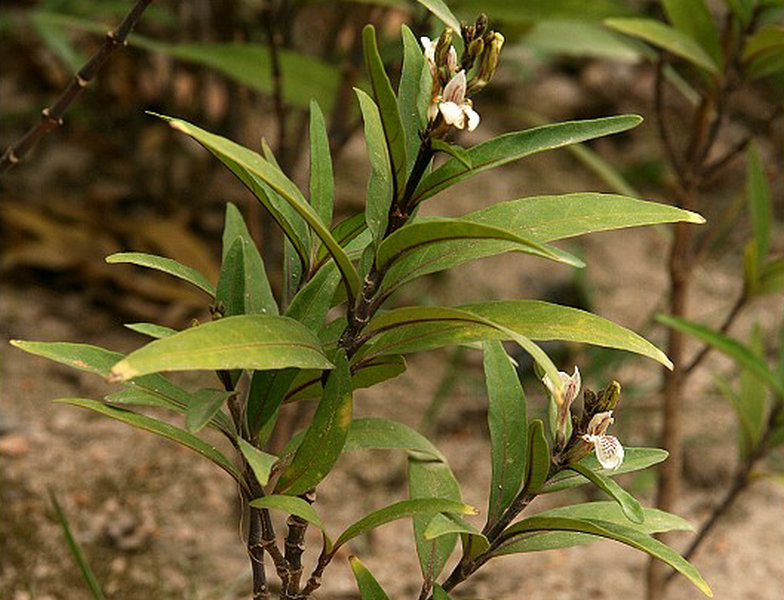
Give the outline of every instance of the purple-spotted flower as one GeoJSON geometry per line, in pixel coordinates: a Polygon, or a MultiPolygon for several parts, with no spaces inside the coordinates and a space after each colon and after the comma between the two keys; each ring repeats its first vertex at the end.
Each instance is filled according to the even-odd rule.
{"type": "Polygon", "coordinates": [[[588,425],[587,431],[582,437],[583,441],[593,444],[596,455],[599,462],[604,469],[612,470],[616,469],[622,464],[624,457],[624,450],[621,444],[615,436],[604,435],[608,428],[614,421],[612,415],[612,411],[605,411],[594,415],[588,425]]]}

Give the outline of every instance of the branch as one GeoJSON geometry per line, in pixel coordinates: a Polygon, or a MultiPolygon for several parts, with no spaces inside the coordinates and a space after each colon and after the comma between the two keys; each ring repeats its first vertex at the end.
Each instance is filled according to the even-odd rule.
{"type": "Polygon", "coordinates": [[[63,116],[69,107],[88,85],[113,52],[122,46],[126,45],[126,38],[145,10],[154,0],[138,0],[130,11],[116,28],[107,33],[103,44],[99,49],[75,75],[56,102],[48,108],[43,109],[40,121],[28,131],[24,136],[13,145],[8,147],[0,159],[0,176],[24,159],[28,153],[37,143],[41,139],[56,127],[63,124],[63,116]]]}
{"type": "Polygon", "coordinates": [[[679,157],[668,128],[665,117],[664,78],[664,68],[666,64],[666,60],[661,56],[656,67],[655,87],[654,104],[659,135],[671,166],[680,180],[683,181],[683,166],[679,157]]]}
{"type": "MultiPolygon", "coordinates": [[[[295,515],[290,515],[287,520],[288,532],[285,542],[285,557],[290,569],[290,578],[285,592],[285,596],[291,598],[298,598],[299,586],[303,569],[301,558],[304,551],[304,537],[309,523],[304,519],[295,515]]],[[[315,501],[315,490],[299,496],[311,505],[315,501]]]]}
{"type": "Polygon", "coordinates": [[[278,125],[278,132],[276,150],[279,157],[285,160],[287,156],[286,115],[287,110],[283,98],[283,87],[279,48],[281,41],[280,35],[276,31],[276,11],[273,5],[274,0],[266,0],[263,12],[263,20],[269,46],[273,91],[273,98],[274,108],[278,125]]]}
{"type": "MultiPolygon", "coordinates": [[[[718,330],[722,334],[726,333],[748,300],[748,297],[744,290],[738,298],[722,324],[718,330]]],[[[681,375],[684,377],[688,376],[705,358],[713,348],[713,346],[706,344],[683,370],[681,375]]]]}

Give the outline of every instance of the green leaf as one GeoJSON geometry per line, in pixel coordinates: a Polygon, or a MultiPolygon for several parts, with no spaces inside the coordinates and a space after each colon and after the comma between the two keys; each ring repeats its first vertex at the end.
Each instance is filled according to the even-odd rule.
{"type": "Polygon", "coordinates": [[[243,246],[244,242],[241,238],[236,238],[226,254],[222,263],[216,290],[216,301],[223,309],[223,315],[228,317],[245,314],[245,283],[244,250],[243,246]]]}
{"type": "Polygon", "coordinates": [[[56,402],[77,406],[91,410],[140,429],[145,430],[178,443],[200,454],[220,467],[235,479],[240,485],[244,485],[241,474],[234,464],[214,447],[203,441],[190,433],[148,416],[130,411],[110,406],[94,400],[78,398],[62,398],[56,402]]]}
{"type": "Polygon", "coordinates": [[[702,46],[690,36],[675,28],[651,19],[639,18],[612,18],[605,20],[605,24],[612,29],[639,39],[643,40],[684,59],[714,75],[718,75],[719,68],[716,62],[702,46]]]}
{"type": "Polygon", "coordinates": [[[579,463],[569,464],[568,468],[578,473],[590,481],[597,487],[613,498],[619,505],[628,519],[637,524],[643,523],[645,517],[642,507],[636,499],[613,480],[579,463]]]}
{"type": "Polygon", "coordinates": [[[243,456],[247,462],[260,485],[264,486],[268,483],[272,467],[277,461],[277,457],[271,454],[264,452],[240,437],[238,440],[239,449],[243,456]]]}
{"type": "Polygon", "coordinates": [[[354,451],[370,449],[401,449],[418,453],[424,458],[445,461],[444,456],[427,438],[410,427],[404,424],[380,418],[356,419],[351,425],[343,451],[354,451]]]}
{"type": "Polygon", "coordinates": [[[306,434],[291,463],[282,474],[276,485],[276,492],[295,495],[304,493],[316,486],[329,472],[342,451],[352,419],[352,392],[349,368],[345,353],[340,351],[335,358],[335,367],[329,374],[322,399],[317,408],[306,434]]]}
{"type": "Polygon", "coordinates": [[[486,536],[471,524],[454,514],[446,514],[438,513],[430,522],[423,533],[426,540],[432,540],[445,535],[457,533],[462,535],[464,539],[468,538],[471,549],[472,556],[475,556],[486,551],[489,547],[490,543],[486,536]]]}
{"type": "Polygon", "coordinates": [[[767,178],[756,145],[752,143],[749,146],[747,158],[748,163],[747,172],[746,188],[749,210],[751,216],[758,261],[762,261],[767,257],[770,241],[771,201],[767,178]]]}
{"type": "Polygon", "coordinates": [[[48,490],[49,498],[53,509],[65,536],[69,549],[79,568],[83,579],[89,588],[92,595],[95,600],[105,600],[105,597],[98,582],[80,545],[73,534],[68,520],[58,501],[56,496],[52,490],[48,490]]]}
{"type": "MultiPolygon", "coordinates": [[[[501,544],[498,555],[532,552],[575,546],[595,542],[602,538],[590,534],[568,531],[542,531],[518,536],[514,540],[501,544]]],[[[617,503],[601,501],[559,507],[538,513],[534,517],[561,517],[583,519],[596,519],[628,526],[629,522],[617,503]]],[[[693,527],[688,521],[670,513],[651,508],[644,508],[644,522],[633,527],[644,534],[661,533],[675,530],[694,531],[693,527]]]]}
{"type": "MultiPolygon", "coordinates": [[[[447,463],[442,461],[423,460],[411,455],[408,461],[409,494],[411,499],[446,498],[459,502],[461,498],[459,485],[447,463]]],[[[413,521],[414,536],[421,569],[424,576],[434,581],[443,569],[457,542],[457,534],[448,534],[433,540],[426,540],[423,533],[438,511],[414,516],[413,521]]]]}
{"type": "Polygon", "coordinates": [[[556,368],[544,352],[522,333],[501,323],[496,323],[479,315],[461,309],[430,306],[400,308],[376,315],[367,326],[364,335],[371,343],[361,348],[355,359],[367,359],[386,354],[416,352],[448,345],[464,344],[491,339],[512,340],[526,350],[542,368],[559,386],[560,382],[556,368]]]}
{"type": "Polygon", "coordinates": [[[24,351],[68,366],[77,369],[106,378],[109,374],[112,366],[122,358],[122,354],[110,351],[100,347],[84,344],[64,342],[46,342],[15,340],[10,340],[10,344],[24,351]]]}
{"type": "Polygon", "coordinates": [[[747,40],[743,50],[742,61],[748,61],[760,55],[776,52],[781,52],[784,47],[784,25],[778,24],[772,24],[761,28],[750,36],[747,40]]]}
{"type": "Polygon", "coordinates": [[[255,371],[251,377],[251,382],[247,402],[247,422],[251,434],[258,437],[259,446],[265,443],[271,434],[277,420],[279,407],[283,401],[288,390],[299,372],[295,367],[281,370],[263,371],[255,371]]]}
{"type": "Polygon", "coordinates": [[[458,20],[443,0],[417,0],[421,4],[431,12],[448,27],[452,29],[455,35],[461,36],[460,22],[458,20]]]}
{"type": "Polygon", "coordinates": [[[687,561],[676,552],[664,544],[631,527],[597,519],[581,519],[562,517],[543,517],[533,516],[516,523],[504,532],[512,539],[514,535],[540,531],[569,531],[585,533],[617,541],[642,551],[666,563],[685,576],[708,597],[713,597],[712,592],[697,570],[687,561]]]}
{"type": "Polygon", "coordinates": [[[528,429],[526,455],[526,468],[523,483],[523,488],[527,494],[538,494],[547,479],[549,473],[551,460],[549,447],[544,434],[544,426],[542,421],[538,419],[531,422],[528,429]]]}
{"type": "MultiPolygon", "coordinates": [[[[194,138],[218,158],[253,191],[259,187],[254,182],[261,181],[275,191],[315,232],[335,260],[351,293],[356,295],[360,286],[359,276],[345,252],[331,235],[328,228],[322,223],[318,215],[304,199],[300,191],[280,170],[256,153],[225,138],[210,133],[183,120],[162,116],[175,129],[194,138]]],[[[307,267],[307,253],[302,250],[308,246],[305,239],[295,233],[292,225],[287,233],[294,244],[299,244],[298,251],[307,267]]],[[[280,213],[273,205],[275,212],[280,213]]]]}
{"type": "Polygon", "coordinates": [[[106,257],[106,262],[110,264],[133,264],[161,271],[183,280],[203,290],[212,296],[215,296],[215,287],[208,281],[206,277],[193,268],[184,265],[172,259],[144,253],[132,252],[125,252],[123,253],[116,253],[106,257]]]}
{"type": "Polygon", "coordinates": [[[749,416],[740,395],[735,391],[725,377],[717,375],[713,377],[716,385],[722,395],[731,405],[735,411],[738,422],[738,446],[740,458],[743,459],[747,458],[754,447],[755,428],[749,419],[749,416]]]}
{"type": "Polygon", "coordinates": [[[652,358],[668,368],[672,368],[672,364],[665,354],[639,335],[610,321],[589,312],[535,300],[511,300],[465,305],[460,308],[517,332],[536,341],[559,340],[585,343],[624,350],[652,358]]]}
{"type": "Polygon", "coordinates": [[[310,107],[310,202],[323,223],[328,227],[331,225],[334,199],[334,182],[329,142],[323,114],[315,100],[311,100],[310,107]]]}
{"type": "Polygon", "coordinates": [[[365,211],[365,220],[369,229],[377,243],[382,239],[387,227],[389,210],[395,191],[388,148],[385,141],[384,132],[379,109],[371,97],[361,90],[355,88],[363,119],[367,151],[371,167],[371,171],[367,191],[367,203],[365,211]]]}
{"type": "Polygon", "coordinates": [[[784,257],[772,260],[761,266],[758,278],[758,283],[756,287],[753,291],[756,295],[763,295],[784,292],[784,257]]]}
{"type": "Polygon", "coordinates": [[[322,326],[331,305],[331,301],[340,281],[340,273],[332,262],[322,267],[296,294],[292,300],[286,312],[287,316],[300,322],[312,331],[318,331],[322,326]]]}
{"type": "MultiPolygon", "coordinates": [[[[750,436],[751,445],[750,449],[755,447],[759,444],[763,437],[767,422],[768,405],[767,392],[764,381],[760,380],[750,369],[742,369],[740,377],[740,398],[742,409],[750,427],[750,436]]],[[[750,350],[760,357],[764,356],[765,349],[760,327],[758,323],[752,329],[749,345],[750,350]]]]}
{"type": "Polygon", "coordinates": [[[703,325],[681,318],[670,315],[658,315],[657,320],[663,324],[683,332],[708,344],[729,357],[764,381],[780,395],[784,397],[784,383],[776,377],[761,358],[749,348],[736,340],[728,336],[703,325]]]}
{"type": "Polygon", "coordinates": [[[154,372],[180,370],[277,369],[291,367],[330,369],[332,365],[321,351],[320,344],[311,332],[298,322],[286,317],[258,315],[245,315],[224,318],[184,330],[166,338],[154,341],[133,352],[112,367],[111,376],[119,382],[154,372]]]}
{"type": "Polygon", "coordinates": [[[361,600],[389,600],[389,598],[370,572],[361,562],[356,556],[350,556],[349,560],[360,594],[361,600]]]}
{"type": "Polygon", "coordinates": [[[406,186],[407,174],[406,136],[398,106],[398,102],[386,72],[378,50],[374,25],[367,25],[363,28],[362,35],[365,62],[374,101],[378,107],[389,157],[393,184],[393,197],[398,198],[402,196],[406,186]]]}
{"type": "Polygon", "coordinates": [[[458,159],[451,159],[425,177],[418,187],[413,199],[416,204],[469,177],[492,168],[517,160],[535,153],[624,131],[639,125],[642,121],[641,117],[634,115],[627,115],[590,120],[574,121],[542,126],[518,132],[507,133],[475,146],[467,150],[468,158],[473,167],[469,169],[458,159]]]}
{"type": "MultiPolygon", "coordinates": [[[[593,452],[579,462],[580,465],[608,477],[615,476],[623,473],[632,472],[644,469],[666,460],[668,452],[662,449],[650,448],[624,448],[624,462],[616,470],[604,470],[593,452]]],[[[551,493],[586,484],[588,480],[574,471],[566,470],[558,473],[549,479],[539,493],[551,493]]]]}
{"type": "Polygon", "coordinates": [[[536,22],[530,30],[526,32],[522,41],[525,46],[531,48],[538,54],[574,57],[578,59],[595,58],[629,64],[638,63],[642,53],[636,43],[625,37],[608,30],[600,24],[584,19],[575,20],[572,15],[562,19],[550,19],[536,22]]]}
{"type": "Polygon", "coordinates": [[[127,329],[158,339],[169,336],[177,332],[177,330],[160,325],[149,323],[129,323],[124,325],[127,329]]]}
{"type": "Polygon", "coordinates": [[[489,523],[494,523],[509,506],[520,489],[526,466],[527,436],[528,427],[526,399],[514,365],[499,341],[490,341],[483,344],[483,365],[488,398],[488,422],[491,445],[491,460],[492,474],[487,518],[489,523]]]}
{"type": "MultiPolygon", "coordinates": [[[[275,89],[270,50],[268,46],[248,43],[217,43],[169,44],[131,33],[128,40],[131,45],[145,50],[170,56],[188,62],[208,67],[254,90],[270,95],[275,89]]],[[[281,66],[283,99],[290,105],[307,110],[310,98],[315,98],[328,112],[332,109],[337,95],[340,79],[339,67],[321,60],[311,55],[279,47],[278,56],[281,66]]],[[[106,25],[83,20],[69,15],[41,12],[35,14],[41,21],[57,25],[89,31],[102,36],[106,34],[106,25]]]]}
{"type": "Polygon", "coordinates": [[[447,154],[459,161],[462,165],[468,169],[472,168],[471,158],[470,157],[467,150],[461,146],[455,144],[451,144],[440,139],[435,139],[431,141],[431,146],[433,150],[442,152],[447,154]]]}
{"type": "Polygon", "coordinates": [[[225,222],[222,241],[222,258],[225,264],[228,254],[236,240],[241,240],[242,260],[244,279],[242,286],[244,299],[243,304],[243,314],[261,314],[278,315],[278,308],[267,277],[263,260],[238,208],[233,203],[227,203],[226,207],[225,222]]]}
{"type": "Polygon", "coordinates": [[[201,389],[193,394],[191,401],[186,410],[186,428],[192,433],[197,433],[207,425],[221,409],[223,405],[233,394],[222,390],[208,389],[201,389]]]}
{"type": "Polygon", "coordinates": [[[376,260],[378,267],[382,270],[386,270],[395,262],[403,258],[409,253],[447,242],[462,241],[477,239],[510,241],[516,250],[558,261],[567,262],[563,257],[544,246],[499,227],[486,225],[459,219],[439,219],[422,220],[408,224],[394,232],[381,242],[377,249],[376,260]]]}
{"type": "Polygon", "coordinates": [[[424,129],[424,124],[420,119],[417,106],[420,90],[421,75],[425,65],[423,53],[419,42],[409,27],[404,24],[401,28],[401,32],[403,44],[403,62],[397,96],[398,109],[405,134],[406,146],[406,155],[408,159],[408,165],[406,175],[410,173],[421,142],[419,136],[419,131],[424,129]]]}
{"type": "Polygon", "coordinates": [[[707,53],[715,64],[720,65],[723,60],[718,31],[714,22],[713,17],[704,0],[663,0],[662,4],[669,20],[676,29],[697,42],[707,53]]]}
{"type": "Polygon", "coordinates": [[[440,513],[451,513],[472,515],[477,513],[476,508],[448,498],[439,498],[429,497],[424,498],[404,500],[370,513],[347,528],[337,539],[334,544],[335,548],[339,547],[363,533],[392,521],[417,515],[440,513]]]}
{"type": "MultiPolygon", "coordinates": [[[[260,498],[256,498],[249,503],[254,508],[278,510],[285,513],[299,517],[320,529],[326,537],[326,530],[322,520],[310,503],[303,499],[296,496],[282,495],[267,495],[260,498]]],[[[332,547],[327,536],[328,546],[332,547]]]]}
{"type": "MultiPolygon", "coordinates": [[[[694,213],[666,205],[618,195],[594,193],[577,193],[563,195],[530,197],[495,204],[487,208],[462,216],[460,220],[500,228],[539,244],[597,231],[660,223],[683,221],[703,224],[705,219],[694,213]]],[[[446,241],[439,244],[418,248],[391,266],[384,279],[384,290],[389,293],[406,282],[427,274],[447,269],[472,260],[510,251],[520,250],[520,246],[514,242],[477,239],[473,240],[446,241]]],[[[547,247],[552,252],[558,249],[547,247]]]]}

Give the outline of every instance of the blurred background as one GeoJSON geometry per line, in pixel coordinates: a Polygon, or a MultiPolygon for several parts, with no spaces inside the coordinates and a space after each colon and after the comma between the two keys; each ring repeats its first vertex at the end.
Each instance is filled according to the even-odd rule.
{"type": "MultiPolygon", "coordinates": [[[[336,221],[361,211],[369,168],[352,87],[364,85],[360,27],[374,22],[391,74],[401,66],[400,26],[407,23],[417,35],[437,35],[443,26],[418,3],[405,1],[159,0],[146,9],[126,47],[114,53],[59,126],[0,180],[2,241],[0,310],[3,338],[84,341],[126,352],[145,340],[120,324],[145,320],[183,329],[194,319],[209,320],[209,308],[197,291],[155,272],[104,263],[104,256],[123,250],[166,255],[217,279],[225,203],[238,204],[265,256],[271,283],[279,295],[282,238],[265,211],[219,162],[149,113],[178,116],[257,150],[265,139],[286,173],[305,188],[308,176],[307,107],[315,97],[327,117],[336,175],[336,221]]],[[[46,500],[46,488],[55,488],[111,598],[240,598],[249,582],[236,524],[236,493],[211,466],[164,442],[49,402],[53,397],[100,395],[107,387],[4,346],[0,430],[0,594],[13,600],[87,597],[46,500]]],[[[654,111],[657,67],[652,47],[605,27],[606,18],[637,16],[665,19],[657,1],[596,1],[464,0],[449,3],[459,18],[471,21],[482,11],[507,41],[495,79],[473,102],[482,119],[479,129],[456,140],[463,145],[548,122],[637,112],[647,120],[634,131],[524,160],[476,178],[428,202],[424,213],[453,216],[508,198],[589,190],[620,193],[674,203],[677,183],[664,153],[654,111]]],[[[497,298],[536,297],[593,311],[663,343],[666,333],[652,318],[666,307],[668,227],[597,234],[565,246],[585,259],[585,271],[547,264],[528,256],[504,255],[418,280],[399,292],[392,303],[463,303],[497,298]]],[[[8,147],[34,123],[132,6],[128,1],[44,0],[38,2],[4,1],[0,15],[0,143],[8,147]]],[[[460,348],[413,357],[403,377],[359,396],[358,413],[391,416],[430,432],[451,460],[469,502],[480,504],[490,475],[480,355],[460,348]]],[[[723,598],[778,598],[784,581],[780,560],[782,491],[780,453],[694,561],[723,598]]],[[[583,547],[513,559],[480,573],[464,593],[519,597],[547,594],[551,598],[643,598],[644,559],[604,542],[600,554],[583,547]]],[[[719,168],[700,190],[698,209],[710,222],[700,239],[689,316],[711,324],[720,323],[744,288],[744,247],[755,229],[747,209],[745,153],[719,168]]],[[[689,382],[684,395],[684,488],[678,511],[698,524],[710,514],[713,499],[730,484],[737,462],[735,414],[715,383],[716,373],[737,379],[731,361],[712,355],[689,382]]],[[[768,181],[772,209],[770,255],[782,256],[783,72],[774,68],[733,91],[713,153],[719,158],[751,135],[768,181]]],[[[614,352],[563,345],[545,347],[564,371],[579,363],[586,385],[596,390],[616,378],[625,385],[619,428],[627,445],[655,445],[658,441],[660,372],[655,364],[614,352]]],[[[401,458],[370,469],[348,456],[320,496],[338,524],[390,495],[406,493],[401,458]]],[[[412,596],[418,589],[409,525],[402,522],[367,537],[355,549],[391,593],[412,596]]],[[[750,300],[729,331],[744,341],[757,326],[767,355],[775,355],[783,311],[780,290],[750,300]]],[[[679,144],[686,140],[694,100],[688,77],[673,82],[661,112],[679,144]]],[[[329,595],[354,597],[349,571],[336,565],[329,595]]],[[[646,471],[629,484],[649,504],[654,496],[655,474],[646,471]]],[[[544,392],[536,382],[525,381],[533,408],[544,410],[544,392]]],[[[695,592],[676,582],[668,597],[691,598],[695,592]]],[[[731,3],[708,2],[719,20],[731,3]]],[[[772,23],[782,16],[780,3],[770,2],[772,23]]],[[[683,549],[689,537],[672,542],[683,549]]]]}

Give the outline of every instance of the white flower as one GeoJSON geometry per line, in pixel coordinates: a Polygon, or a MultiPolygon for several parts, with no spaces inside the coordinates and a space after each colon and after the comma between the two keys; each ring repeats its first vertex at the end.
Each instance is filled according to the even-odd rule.
{"type": "Polygon", "coordinates": [[[465,72],[461,70],[455,75],[451,79],[444,88],[438,107],[446,123],[454,126],[459,129],[463,129],[467,126],[468,131],[473,131],[479,123],[480,119],[479,115],[473,110],[471,100],[465,98],[466,86],[467,85],[465,72]]]}
{"type": "Polygon", "coordinates": [[[614,421],[611,410],[606,412],[598,413],[593,416],[588,426],[587,433],[582,436],[582,439],[587,442],[593,444],[597,458],[604,469],[613,470],[617,469],[622,463],[624,458],[624,450],[621,444],[617,438],[613,436],[605,435],[606,430],[614,421]]]}
{"type": "Polygon", "coordinates": [[[422,44],[426,61],[430,69],[431,75],[435,81],[437,77],[435,59],[435,52],[438,40],[430,40],[430,38],[426,36],[422,36],[420,40],[422,44]]]}
{"type": "Polygon", "coordinates": [[[581,376],[578,368],[576,365],[571,376],[567,373],[562,371],[558,371],[562,386],[562,391],[560,397],[556,394],[553,383],[546,373],[542,381],[552,396],[555,398],[559,406],[564,404],[567,406],[567,410],[579,393],[581,385],[581,376]]]}

